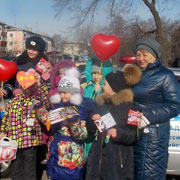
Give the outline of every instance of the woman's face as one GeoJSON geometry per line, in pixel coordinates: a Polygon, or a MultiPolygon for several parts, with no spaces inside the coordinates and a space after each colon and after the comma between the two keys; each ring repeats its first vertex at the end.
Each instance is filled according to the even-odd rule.
{"type": "Polygon", "coordinates": [[[149,63],[153,63],[157,60],[156,59],[151,53],[146,50],[139,50],[136,52],[136,56],[137,62],[140,68],[146,68],[147,67],[149,63]]]}
{"type": "Polygon", "coordinates": [[[33,59],[37,57],[39,53],[40,52],[32,49],[27,49],[27,53],[29,57],[29,58],[33,59]]]}
{"type": "Polygon", "coordinates": [[[108,96],[111,96],[114,92],[107,81],[106,82],[106,78],[104,82],[103,89],[104,93],[108,96]]]}
{"type": "Polygon", "coordinates": [[[62,102],[66,102],[70,101],[70,99],[72,95],[71,93],[65,92],[60,92],[60,94],[62,102]]]}

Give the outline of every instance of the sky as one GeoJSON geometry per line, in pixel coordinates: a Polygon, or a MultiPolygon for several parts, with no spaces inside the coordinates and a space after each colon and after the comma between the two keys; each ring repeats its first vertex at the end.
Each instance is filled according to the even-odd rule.
{"type": "MultiPolygon", "coordinates": [[[[55,18],[55,14],[54,10],[52,6],[53,4],[53,0],[0,0],[0,22],[16,27],[24,29],[26,29],[26,27],[32,27],[32,31],[36,33],[46,33],[50,36],[57,34],[67,35],[66,31],[67,31],[68,27],[72,26],[73,22],[72,21],[72,17],[67,14],[58,19],[55,18]]],[[[170,6],[165,10],[167,11],[160,11],[160,14],[165,16],[170,19],[180,19],[180,13],[177,6],[170,6]]],[[[151,14],[147,8],[141,4],[137,9],[134,14],[139,16],[139,17],[143,19],[150,18],[151,14]]]]}

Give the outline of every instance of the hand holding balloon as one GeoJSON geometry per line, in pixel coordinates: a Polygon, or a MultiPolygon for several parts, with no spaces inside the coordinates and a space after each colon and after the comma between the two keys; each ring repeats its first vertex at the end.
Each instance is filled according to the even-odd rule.
{"type": "Polygon", "coordinates": [[[0,97],[6,96],[7,94],[7,93],[4,89],[0,88],[0,97]]]}

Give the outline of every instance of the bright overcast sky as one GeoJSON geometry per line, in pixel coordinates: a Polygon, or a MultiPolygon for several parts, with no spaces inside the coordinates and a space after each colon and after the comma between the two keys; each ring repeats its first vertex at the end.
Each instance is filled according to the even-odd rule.
{"type": "MultiPolygon", "coordinates": [[[[55,19],[54,16],[54,11],[52,7],[52,0],[0,0],[0,22],[2,22],[12,26],[16,26],[16,27],[25,29],[27,27],[32,27],[33,32],[39,33],[43,33],[43,32],[48,34],[51,36],[55,34],[62,34],[66,32],[67,28],[71,26],[70,16],[64,16],[59,20],[55,19]]],[[[176,18],[178,19],[180,17],[180,13],[176,7],[172,8],[171,7],[163,13],[166,17],[171,19],[176,18]]],[[[140,8],[135,12],[138,13],[141,18],[145,17],[150,17],[149,9],[148,9],[144,6],[139,6],[140,8]]]]}

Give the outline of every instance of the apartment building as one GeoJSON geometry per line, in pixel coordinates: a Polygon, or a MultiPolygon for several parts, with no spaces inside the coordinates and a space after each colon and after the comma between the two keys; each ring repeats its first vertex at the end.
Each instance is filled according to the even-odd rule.
{"type": "Polygon", "coordinates": [[[47,52],[55,50],[54,49],[54,43],[53,39],[47,36],[42,35],[29,31],[12,27],[13,28],[9,28],[7,32],[7,52],[13,56],[18,56],[16,55],[20,54],[26,49],[25,44],[26,39],[30,37],[31,36],[39,36],[45,40],[47,44],[46,50],[47,52]]]}
{"type": "Polygon", "coordinates": [[[0,22],[0,56],[5,56],[6,54],[7,39],[7,30],[8,26],[5,24],[0,22]]]}

